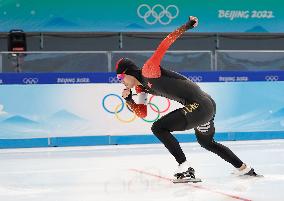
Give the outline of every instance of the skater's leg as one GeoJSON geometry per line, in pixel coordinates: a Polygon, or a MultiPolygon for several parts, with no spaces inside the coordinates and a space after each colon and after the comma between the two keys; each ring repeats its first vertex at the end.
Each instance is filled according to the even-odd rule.
{"type": "Polygon", "coordinates": [[[235,168],[239,168],[243,167],[243,162],[227,147],[221,144],[216,142],[213,138],[215,133],[214,121],[212,120],[207,123],[203,125],[196,128],[195,129],[195,133],[198,141],[201,146],[206,149],[216,154],[226,161],[232,164],[235,168]]]}
{"type": "Polygon", "coordinates": [[[186,126],[186,120],[180,109],[178,109],[164,116],[153,124],[151,130],[152,128],[152,131],[155,135],[164,145],[175,158],[178,163],[180,164],[186,161],[186,158],[184,153],[181,148],[179,143],[175,137],[170,133],[173,131],[180,131],[185,130],[186,126]]]}

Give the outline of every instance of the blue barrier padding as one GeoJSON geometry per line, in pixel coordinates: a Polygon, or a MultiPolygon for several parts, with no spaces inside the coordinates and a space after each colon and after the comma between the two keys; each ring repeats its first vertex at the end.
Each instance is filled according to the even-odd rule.
{"type": "Polygon", "coordinates": [[[111,136],[110,141],[110,143],[114,145],[125,144],[153,144],[160,143],[160,141],[153,135],[133,135],[129,136],[111,136]]]}
{"type": "MultiPolygon", "coordinates": [[[[100,83],[118,83],[115,73],[104,73],[94,72],[90,73],[86,72],[87,73],[0,73],[0,84],[58,84],[77,84],[100,83]]],[[[182,72],[183,75],[196,82],[237,82],[260,81],[284,81],[284,71],[246,71],[242,72],[236,71],[211,71],[209,72],[182,72]]]]}
{"type": "MultiPolygon", "coordinates": [[[[217,141],[228,141],[249,140],[259,140],[280,139],[284,139],[284,131],[273,131],[269,132],[243,132],[229,133],[216,133],[213,138],[217,141]]],[[[149,144],[160,143],[160,142],[153,134],[151,135],[141,135],[119,136],[110,136],[110,140],[111,144],[149,144]]],[[[182,143],[189,142],[196,142],[196,138],[194,134],[176,134],[175,136],[178,140],[178,141],[182,143]]]]}
{"type": "Polygon", "coordinates": [[[33,138],[31,139],[0,139],[0,148],[30,148],[43,147],[47,147],[48,145],[48,139],[46,138],[33,138]]]}
{"type": "MultiPolygon", "coordinates": [[[[115,136],[95,136],[61,137],[53,137],[49,139],[50,143],[48,145],[48,138],[17,139],[0,139],[0,148],[23,148],[42,147],[46,147],[50,146],[53,147],[76,146],[84,146],[107,145],[118,145],[141,144],[155,144],[161,142],[152,134],[150,135],[137,135],[115,136]]],[[[229,141],[252,140],[263,140],[280,139],[284,139],[284,131],[268,131],[266,132],[248,132],[216,133],[214,137],[215,141],[229,141]]],[[[175,135],[179,142],[185,143],[186,142],[196,142],[196,138],[194,134],[177,134],[175,135]]]]}
{"type": "Polygon", "coordinates": [[[63,147],[66,146],[86,146],[105,145],[109,145],[110,143],[110,136],[84,136],[80,137],[56,137],[50,138],[50,144],[49,146],[63,147]]]}
{"type": "Polygon", "coordinates": [[[234,139],[232,140],[260,140],[277,139],[284,139],[284,132],[282,131],[273,131],[269,132],[248,132],[234,133],[234,139]]]}

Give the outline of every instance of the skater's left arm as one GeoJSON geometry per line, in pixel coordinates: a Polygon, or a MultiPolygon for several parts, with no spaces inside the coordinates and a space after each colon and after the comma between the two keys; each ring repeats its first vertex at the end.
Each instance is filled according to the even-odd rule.
{"type": "Polygon", "coordinates": [[[168,35],[160,44],[152,56],[147,60],[142,69],[142,75],[147,78],[159,78],[161,75],[160,63],[164,55],[169,48],[184,32],[197,26],[198,22],[198,20],[196,17],[190,16],[189,21],[181,26],[177,29],[168,35]]]}

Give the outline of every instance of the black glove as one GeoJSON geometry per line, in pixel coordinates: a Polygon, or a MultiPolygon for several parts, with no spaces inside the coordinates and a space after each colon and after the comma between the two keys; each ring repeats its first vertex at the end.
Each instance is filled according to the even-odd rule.
{"type": "Polygon", "coordinates": [[[185,25],[186,29],[192,29],[197,26],[198,22],[198,19],[196,17],[190,16],[188,21],[185,25]]]}
{"type": "Polygon", "coordinates": [[[130,92],[129,95],[125,98],[123,98],[127,101],[133,102],[131,101],[133,101],[132,96],[132,90],[130,88],[130,92]]]}

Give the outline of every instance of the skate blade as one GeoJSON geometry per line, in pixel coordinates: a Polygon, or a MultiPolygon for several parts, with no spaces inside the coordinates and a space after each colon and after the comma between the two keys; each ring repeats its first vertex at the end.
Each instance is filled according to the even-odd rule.
{"type": "Polygon", "coordinates": [[[258,174],[256,175],[241,175],[238,177],[243,178],[261,178],[265,176],[263,175],[258,174]]]}
{"type": "Polygon", "coordinates": [[[175,179],[171,181],[174,183],[196,183],[201,182],[201,179],[197,178],[186,178],[182,179],[175,179]]]}

